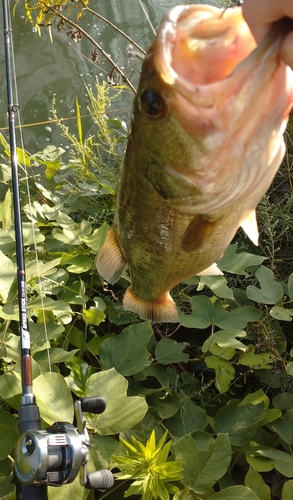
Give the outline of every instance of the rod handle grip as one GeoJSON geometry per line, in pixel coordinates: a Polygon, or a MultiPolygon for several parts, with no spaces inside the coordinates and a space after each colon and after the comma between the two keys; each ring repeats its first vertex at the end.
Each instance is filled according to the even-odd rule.
{"type": "Polygon", "coordinates": [[[48,500],[48,490],[47,485],[33,485],[25,486],[27,485],[22,485],[22,500],[48,500]]]}

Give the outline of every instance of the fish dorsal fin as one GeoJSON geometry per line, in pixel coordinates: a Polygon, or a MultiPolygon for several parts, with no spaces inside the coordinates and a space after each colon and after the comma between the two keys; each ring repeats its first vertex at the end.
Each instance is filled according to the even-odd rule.
{"type": "Polygon", "coordinates": [[[223,275],[222,271],[219,269],[216,263],[215,263],[206,269],[196,274],[202,276],[208,275],[206,276],[213,275],[223,275]]]}
{"type": "Polygon", "coordinates": [[[257,222],[256,217],[256,213],[254,209],[246,218],[241,224],[241,226],[244,231],[253,243],[257,246],[258,246],[259,242],[259,235],[257,222]]]}

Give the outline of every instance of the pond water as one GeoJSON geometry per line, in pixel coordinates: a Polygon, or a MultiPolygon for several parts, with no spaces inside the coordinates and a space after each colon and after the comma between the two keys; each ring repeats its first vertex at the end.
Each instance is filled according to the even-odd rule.
{"type": "MultiPolygon", "coordinates": [[[[50,144],[65,147],[64,140],[60,135],[60,128],[54,123],[43,123],[49,121],[53,95],[55,92],[58,117],[75,117],[75,99],[77,95],[82,114],[86,114],[88,101],[85,86],[94,86],[97,76],[100,81],[106,77],[112,67],[100,56],[97,65],[91,59],[92,45],[85,38],[76,44],[65,32],[57,33],[56,27],[52,27],[53,43],[50,43],[48,29],[43,28],[41,38],[26,19],[24,10],[19,3],[15,15],[12,19],[13,37],[18,94],[18,102],[21,108],[21,123],[31,125],[23,128],[24,146],[30,153],[34,153],[50,144]]],[[[156,30],[163,14],[170,8],[184,2],[176,0],[103,0],[99,1],[93,0],[89,6],[108,19],[138,43],[146,51],[155,37],[150,22],[156,30]],[[142,7],[142,3],[146,10],[149,21],[142,7]]],[[[127,77],[132,76],[131,82],[137,87],[141,62],[135,58],[127,59],[126,52],[129,42],[101,20],[86,13],[81,20],[81,25],[111,56],[119,66],[123,67],[127,77]]],[[[3,76],[0,85],[0,128],[7,127],[7,112],[4,49],[3,43],[0,48],[0,59],[3,76]]],[[[133,92],[125,90],[116,106],[125,110],[116,114],[129,122],[133,92]]],[[[94,132],[91,120],[84,119],[83,126],[85,135],[94,132]]],[[[71,125],[71,130],[75,130],[76,124],[73,120],[67,122],[71,125]]],[[[192,2],[216,4],[215,0],[192,2]]],[[[2,19],[0,28],[3,32],[2,19]]],[[[8,137],[8,131],[3,134],[8,137]]]]}

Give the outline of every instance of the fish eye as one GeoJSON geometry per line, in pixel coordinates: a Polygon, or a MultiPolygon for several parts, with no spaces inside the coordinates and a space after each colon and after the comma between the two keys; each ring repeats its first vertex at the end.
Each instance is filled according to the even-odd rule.
{"type": "Polygon", "coordinates": [[[150,89],[146,89],[142,91],[140,98],[141,106],[145,113],[150,116],[155,118],[161,116],[166,109],[166,104],[163,98],[157,93],[150,89]]]}

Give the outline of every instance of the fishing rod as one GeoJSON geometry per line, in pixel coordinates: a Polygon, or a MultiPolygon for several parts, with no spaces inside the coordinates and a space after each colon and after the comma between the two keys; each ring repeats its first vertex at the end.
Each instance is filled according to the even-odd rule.
{"type": "Polygon", "coordinates": [[[12,31],[10,24],[8,5],[8,0],[2,0],[3,8],[4,41],[5,53],[9,133],[14,217],[16,249],[19,313],[21,356],[21,372],[22,390],[21,403],[18,413],[18,423],[19,437],[15,450],[14,471],[17,479],[21,486],[22,500],[48,500],[48,486],[60,486],[70,483],[80,474],[80,482],[86,489],[105,489],[113,487],[114,479],[112,474],[108,469],[87,473],[86,467],[89,457],[90,439],[82,411],[98,414],[102,413],[106,407],[106,400],[102,397],[90,397],[75,401],[74,407],[76,427],[66,422],[56,422],[45,430],[41,430],[41,419],[40,414],[33,391],[32,362],[30,350],[30,341],[27,302],[26,277],[24,256],[18,166],[15,129],[15,116],[19,110],[19,105],[14,103],[12,83],[11,62],[13,54],[12,41],[12,31]]]}

